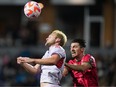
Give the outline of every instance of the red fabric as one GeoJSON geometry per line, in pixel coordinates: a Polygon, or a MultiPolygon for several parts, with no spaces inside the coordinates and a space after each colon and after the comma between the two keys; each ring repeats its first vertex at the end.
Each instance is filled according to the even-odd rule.
{"type": "Polygon", "coordinates": [[[89,54],[86,54],[80,61],[76,61],[76,59],[71,60],[67,63],[71,64],[80,65],[84,62],[87,62],[91,64],[92,68],[89,69],[83,72],[75,71],[76,70],[71,70],[71,74],[73,78],[74,87],[80,87],[78,86],[85,87],[98,87],[98,80],[97,71],[95,59],[89,54]]]}
{"type": "Polygon", "coordinates": [[[64,58],[61,58],[56,65],[58,68],[61,68],[64,61],[64,58]]]}

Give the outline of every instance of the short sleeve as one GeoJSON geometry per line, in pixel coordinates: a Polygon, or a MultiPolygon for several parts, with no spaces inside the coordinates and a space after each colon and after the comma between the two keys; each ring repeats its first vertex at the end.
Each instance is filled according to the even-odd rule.
{"type": "Polygon", "coordinates": [[[52,47],[50,52],[52,53],[50,53],[51,55],[56,54],[57,54],[61,57],[59,58],[65,58],[65,53],[64,49],[59,46],[54,46],[53,49],[52,47]]]}
{"type": "Polygon", "coordinates": [[[88,54],[84,56],[82,60],[82,62],[86,62],[90,63],[93,67],[96,67],[95,58],[89,54],[88,54]]]}

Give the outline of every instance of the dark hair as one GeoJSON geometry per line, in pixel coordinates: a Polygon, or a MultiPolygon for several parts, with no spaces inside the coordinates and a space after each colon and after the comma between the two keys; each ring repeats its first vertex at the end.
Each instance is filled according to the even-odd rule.
{"type": "Polygon", "coordinates": [[[86,44],[85,40],[81,39],[74,39],[74,41],[73,39],[71,43],[79,43],[80,46],[85,48],[86,46],[85,42],[86,44]]]}

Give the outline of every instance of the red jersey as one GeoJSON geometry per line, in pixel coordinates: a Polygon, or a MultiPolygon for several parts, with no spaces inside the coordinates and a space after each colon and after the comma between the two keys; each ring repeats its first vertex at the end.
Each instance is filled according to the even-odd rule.
{"type": "Polygon", "coordinates": [[[84,56],[83,57],[80,61],[78,61],[75,59],[71,60],[68,62],[69,64],[80,65],[84,62],[87,62],[91,64],[92,68],[90,68],[85,71],[84,72],[80,71],[71,70],[71,74],[73,78],[73,81],[74,87],[80,87],[78,86],[85,87],[98,87],[98,79],[97,72],[96,63],[94,57],[89,54],[87,54],[84,56]]]}

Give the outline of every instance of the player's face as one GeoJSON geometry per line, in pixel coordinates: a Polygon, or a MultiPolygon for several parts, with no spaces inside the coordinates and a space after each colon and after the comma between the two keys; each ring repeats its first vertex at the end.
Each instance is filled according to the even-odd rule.
{"type": "Polygon", "coordinates": [[[80,47],[79,43],[71,43],[71,45],[70,50],[73,58],[78,57],[83,53],[83,48],[80,47]]]}
{"type": "Polygon", "coordinates": [[[46,38],[46,42],[45,45],[49,45],[48,46],[55,44],[56,36],[57,35],[53,33],[51,34],[46,38]]]}

